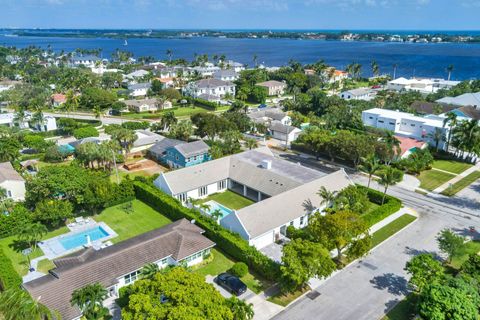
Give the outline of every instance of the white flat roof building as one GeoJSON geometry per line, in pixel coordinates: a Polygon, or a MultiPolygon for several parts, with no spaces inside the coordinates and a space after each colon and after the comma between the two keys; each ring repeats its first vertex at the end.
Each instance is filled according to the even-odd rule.
{"type": "Polygon", "coordinates": [[[441,79],[437,79],[415,78],[407,79],[403,77],[387,82],[387,89],[397,91],[415,91],[426,94],[434,93],[441,89],[449,89],[459,84],[461,81],[452,81],[441,79]]]}

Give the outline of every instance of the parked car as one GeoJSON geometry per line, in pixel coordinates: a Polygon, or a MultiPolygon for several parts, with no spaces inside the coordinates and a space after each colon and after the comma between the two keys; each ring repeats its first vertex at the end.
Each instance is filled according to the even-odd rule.
{"type": "Polygon", "coordinates": [[[216,277],[215,280],[216,283],[224,288],[231,293],[237,295],[235,296],[239,296],[247,291],[247,287],[239,278],[228,273],[222,273],[216,277]]]}

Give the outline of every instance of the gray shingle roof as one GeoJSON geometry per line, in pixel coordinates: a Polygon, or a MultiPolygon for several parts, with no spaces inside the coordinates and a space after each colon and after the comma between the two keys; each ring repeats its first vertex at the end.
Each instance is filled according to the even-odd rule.
{"type": "Polygon", "coordinates": [[[152,145],[157,142],[162,140],[166,137],[163,136],[147,130],[136,130],[137,139],[134,141],[133,145],[134,147],[138,147],[148,145],[152,145]]]}
{"type": "Polygon", "coordinates": [[[165,153],[168,148],[181,144],[186,143],[183,141],[169,138],[165,138],[157,142],[151,147],[149,148],[149,152],[154,154],[157,156],[161,156],[165,153]]]}
{"type": "Polygon", "coordinates": [[[274,80],[271,80],[267,81],[255,84],[258,86],[267,87],[275,87],[279,86],[286,87],[287,85],[286,83],[274,80]]]}
{"type": "Polygon", "coordinates": [[[124,100],[123,102],[128,106],[132,106],[139,107],[145,104],[150,106],[157,105],[158,103],[157,99],[142,99],[140,100],[132,99],[130,100],[124,100]]]}
{"type": "Polygon", "coordinates": [[[272,121],[269,127],[270,130],[273,131],[282,133],[286,134],[290,133],[299,128],[297,128],[293,126],[287,125],[282,124],[280,121],[272,121]]]}
{"type": "Polygon", "coordinates": [[[213,88],[225,86],[229,86],[233,85],[233,83],[228,81],[224,81],[216,79],[203,79],[196,81],[195,84],[198,88],[213,88]]]}
{"type": "Polygon", "coordinates": [[[14,169],[10,162],[3,162],[5,163],[0,163],[0,183],[7,181],[24,181],[24,180],[20,174],[14,169]]]}
{"type": "Polygon", "coordinates": [[[176,150],[186,158],[197,155],[206,153],[209,149],[209,147],[203,140],[200,140],[196,141],[187,143],[179,144],[174,147],[176,150]]]}
{"type": "Polygon", "coordinates": [[[237,72],[235,70],[231,69],[227,69],[225,70],[219,70],[214,73],[214,77],[216,78],[225,77],[233,77],[237,76],[237,72]]]}
{"type": "Polygon", "coordinates": [[[143,89],[148,89],[152,86],[151,85],[150,83],[139,83],[135,84],[132,84],[128,86],[129,91],[130,90],[143,89]]]}
{"type": "Polygon", "coordinates": [[[456,97],[445,97],[436,101],[438,103],[446,104],[450,104],[460,106],[480,106],[480,92],[476,92],[478,93],[466,93],[456,97]]]}
{"type": "Polygon", "coordinates": [[[195,253],[214,246],[214,243],[202,235],[203,230],[183,218],[166,226],[143,234],[98,251],[89,248],[64,258],[53,261],[58,268],[52,270],[53,273],[23,284],[24,288],[31,294],[34,299],[41,299],[42,303],[51,309],[59,311],[63,319],[67,320],[80,316],[80,310],[76,307],[72,307],[69,301],[74,290],[96,282],[100,283],[105,287],[115,284],[117,278],[141,268],[146,264],[158,261],[170,256],[177,261],[181,260],[195,253]]]}
{"type": "Polygon", "coordinates": [[[343,169],[335,172],[302,185],[248,206],[234,212],[240,220],[252,239],[253,238],[262,235],[276,227],[283,225],[312,211],[312,206],[319,207],[322,198],[317,194],[322,185],[330,191],[338,191],[352,184],[353,184],[343,169]]]}

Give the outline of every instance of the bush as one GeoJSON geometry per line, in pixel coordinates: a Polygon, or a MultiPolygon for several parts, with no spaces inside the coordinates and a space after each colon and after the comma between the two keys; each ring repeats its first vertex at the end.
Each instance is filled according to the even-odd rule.
{"type": "Polygon", "coordinates": [[[133,130],[135,130],[146,129],[150,127],[150,123],[146,121],[139,122],[133,121],[129,121],[122,123],[122,125],[121,126],[126,129],[133,130]]]}
{"type": "Polygon", "coordinates": [[[218,103],[196,98],[197,99],[193,99],[193,103],[197,106],[201,107],[214,111],[217,109],[218,105],[218,103]]]}
{"type": "Polygon", "coordinates": [[[358,188],[366,190],[369,200],[374,203],[381,206],[369,212],[362,215],[362,217],[366,223],[370,226],[372,226],[377,223],[394,213],[401,209],[402,203],[399,199],[388,195],[385,196],[385,201],[383,205],[382,204],[383,193],[373,189],[368,188],[364,186],[357,185],[358,188]]]}
{"type": "Polygon", "coordinates": [[[172,220],[178,220],[182,218],[189,220],[195,220],[196,225],[203,229],[207,237],[216,243],[218,247],[237,260],[244,262],[265,278],[272,280],[277,279],[280,273],[279,264],[264,255],[237,234],[223,228],[214,221],[195,210],[184,207],[179,201],[152,186],[136,180],[134,184],[137,198],[148,204],[172,220]]]}
{"type": "Polygon", "coordinates": [[[238,277],[242,277],[246,275],[248,272],[248,266],[243,262],[237,262],[230,268],[228,272],[238,277]]]}
{"type": "Polygon", "coordinates": [[[132,285],[128,285],[128,286],[121,287],[119,290],[119,298],[115,301],[120,308],[123,308],[127,306],[129,302],[129,297],[132,291],[132,285]]]}
{"type": "Polygon", "coordinates": [[[0,247],[0,289],[4,290],[12,288],[19,288],[22,283],[22,279],[15,270],[10,260],[4,253],[0,247]]]}
{"type": "Polygon", "coordinates": [[[34,220],[33,219],[32,212],[26,208],[21,204],[16,204],[11,210],[8,215],[0,214],[0,238],[7,237],[13,235],[19,226],[30,223],[34,220]]]}
{"type": "Polygon", "coordinates": [[[81,139],[89,137],[98,137],[99,135],[99,133],[97,129],[93,127],[89,126],[84,127],[78,128],[73,131],[73,136],[77,139],[81,139]]]}

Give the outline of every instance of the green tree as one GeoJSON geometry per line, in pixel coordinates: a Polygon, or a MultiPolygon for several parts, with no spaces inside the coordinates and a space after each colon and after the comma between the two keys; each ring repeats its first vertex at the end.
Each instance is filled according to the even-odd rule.
{"type": "Polygon", "coordinates": [[[2,319],[7,320],[56,320],[60,319],[59,313],[54,311],[49,310],[46,306],[42,304],[37,300],[32,299],[28,292],[16,288],[12,288],[0,293],[0,314],[2,315],[2,319]]]}
{"type": "Polygon", "coordinates": [[[361,189],[354,185],[351,185],[338,192],[338,193],[334,201],[334,210],[347,210],[362,214],[366,212],[370,206],[370,202],[366,190],[361,189]]]}
{"type": "Polygon", "coordinates": [[[453,130],[456,126],[458,123],[456,114],[452,112],[448,112],[446,115],[446,117],[443,122],[443,127],[444,127],[448,125],[449,129],[447,138],[446,143],[447,143],[446,148],[447,153],[449,151],[449,147],[452,139],[452,134],[454,130],[453,130]]]}
{"type": "Polygon", "coordinates": [[[249,320],[253,319],[254,313],[253,304],[237,298],[237,297],[233,296],[228,299],[227,300],[226,302],[233,314],[233,320],[249,320]]]}
{"type": "Polygon", "coordinates": [[[394,185],[403,180],[403,172],[395,168],[388,166],[379,173],[380,178],[378,182],[380,185],[384,186],[384,191],[382,199],[382,206],[384,203],[386,194],[389,186],[390,186],[394,185]]]}
{"type": "Polygon", "coordinates": [[[42,237],[46,235],[48,231],[45,225],[38,222],[34,223],[29,223],[21,225],[17,231],[18,238],[25,241],[30,245],[33,246],[33,250],[35,250],[37,246],[38,241],[42,240],[42,237]]]}
{"type": "Polygon", "coordinates": [[[141,277],[144,278],[152,279],[154,275],[160,271],[158,264],[154,263],[150,263],[146,265],[141,269],[141,277]]]}
{"type": "Polygon", "coordinates": [[[451,262],[452,258],[461,251],[464,247],[464,243],[465,239],[461,236],[456,234],[449,229],[443,229],[437,236],[437,242],[441,251],[448,255],[448,262],[451,262]]]}
{"type": "Polygon", "coordinates": [[[67,200],[45,199],[37,204],[34,213],[34,218],[46,224],[56,228],[63,222],[67,219],[73,217],[73,207],[71,203],[67,200]]]}
{"type": "Polygon", "coordinates": [[[346,211],[340,211],[333,214],[323,216],[319,213],[314,214],[310,223],[309,224],[309,229],[316,240],[325,246],[328,250],[337,249],[337,255],[336,259],[340,263],[342,262],[343,252],[348,246],[355,246],[357,242],[361,242],[363,244],[355,247],[356,250],[349,253],[347,252],[350,258],[356,258],[367,254],[370,248],[368,244],[372,241],[368,231],[368,227],[360,216],[354,212],[346,211]],[[362,247],[364,251],[358,251],[362,247]]]}
{"type": "Polygon", "coordinates": [[[83,139],[89,137],[98,137],[99,135],[99,133],[97,129],[91,126],[84,126],[86,127],[81,127],[74,130],[73,132],[73,136],[77,139],[83,139]]]}
{"type": "Polygon", "coordinates": [[[184,120],[170,126],[170,135],[174,138],[182,140],[188,142],[194,131],[193,127],[192,122],[188,120],[184,120]]]}
{"type": "Polygon", "coordinates": [[[371,156],[364,158],[362,158],[361,164],[359,167],[360,170],[368,174],[368,182],[367,187],[370,187],[371,179],[374,174],[381,168],[381,166],[378,160],[375,156],[376,155],[371,155],[371,156]]]}
{"type": "Polygon", "coordinates": [[[79,307],[83,314],[87,319],[98,320],[103,319],[109,313],[107,308],[103,307],[103,302],[107,297],[108,294],[106,289],[99,283],[94,283],[73,291],[70,303],[79,307]]]}
{"type": "Polygon", "coordinates": [[[379,75],[379,66],[378,64],[374,59],[371,63],[372,73],[375,77],[379,75]]]}
{"type": "Polygon", "coordinates": [[[15,160],[20,156],[19,150],[21,149],[21,146],[17,138],[11,137],[3,137],[5,138],[0,138],[0,162],[14,161],[15,160]]]}
{"type": "Polygon", "coordinates": [[[121,147],[125,152],[127,154],[133,145],[133,143],[137,140],[137,136],[136,134],[133,130],[124,128],[119,128],[121,129],[114,130],[111,134],[112,139],[118,142],[121,147]]]}
{"type": "Polygon", "coordinates": [[[169,129],[170,127],[178,122],[178,120],[175,115],[173,111],[166,111],[168,112],[164,112],[161,117],[160,124],[163,128],[163,131],[165,131],[169,129]]]}
{"type": "Polygon", "coordinates": [[[252,138],[246,138],[245,141],[245,146],[250,150],[255,148],[259,145],[258,144],[257,140],[256,140],[252,138]]]}
{"type": "Polygon", "coordinates": [[[414,257],[409,261],[407,263],[405,269],[411,276],[409,281],[409,285],[418,292],[421,292],[427,285],[438,281],[442,278],[444,273],[444,269],[441,263],[437,260],[435,260],[432,254],[421,254],[414,257]]]}
{"type": "Polygon", "coordinates": [[[281,283],[284,290],[288,291],[292,291],[304,285],[311,277],[327,277],[336,269],[336,265],[330,256],[330,252],[320,244],[306,240],[298,239],[294,239],[283,247],[282,264],[280,268],[281,270],[281,283]]]}
{"type": "Polygon", "coordinates": [[[337,192],[328,190],[325,186],[322,186],[317,193],[322,199],[320,203],[320,207],[321,206],[325,205],[327,207],[331,206],[335,200],[337,196],[337,192]]]}

